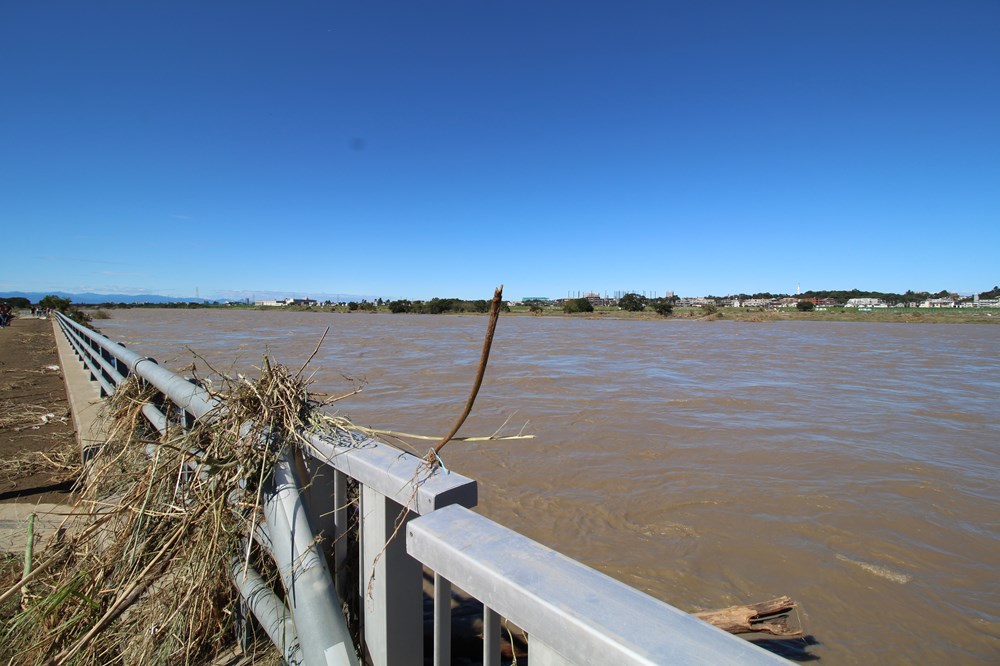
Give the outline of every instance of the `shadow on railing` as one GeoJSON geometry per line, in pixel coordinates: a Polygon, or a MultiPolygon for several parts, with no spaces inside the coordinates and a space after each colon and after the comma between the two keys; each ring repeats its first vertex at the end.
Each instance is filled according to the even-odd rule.
{"type": "MultiPolygon", "coordinates": [[[[782,658],[722,631],[469,510],[477,504],[477,482],[459,474],[428,466],[424,460],[373,439],[311,435],[303,471],[287,456],[278,462],[263,497],[264,519],[253,539],[274,558],[284,589],[275,590],[235,552],[232,559],[233,578],[245,605],[288,663],[327,665],[366,662],[379,666],[424,664],[424,566],[433,573],[433,664],[452,664],[452,583],[483,603],[483,664],[501,663],[501,616],[528,633],[528,658],[533,666],[570,664],[787,663],[782,658]],[[361,645],[354,645],[342,608],[353,604],[361,645]]],[[[146,419],[161,432],[171,419],[184,426],[209,416],[217,404],[206,390],[60,314],[58,324],[105,397],[132,373],[160,391],[159,397],[142,407],[146,419]]]]}

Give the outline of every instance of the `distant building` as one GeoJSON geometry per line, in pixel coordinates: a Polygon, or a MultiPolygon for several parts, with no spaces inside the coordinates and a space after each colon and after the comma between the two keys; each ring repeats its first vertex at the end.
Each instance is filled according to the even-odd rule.
{"type": "Polygon", "coordinates": [[[876,298],[852,298],[847,301],[844,307],[863,308],[869,308],[878,307],[882,308],[887,307],[886,303],[880,299],[876,298]]]}
{"type": "Polygon", "coordinates": [[[717,304],[716,300],[702,297],[692,298],[685,297],[677,300],[676,305],[680,307],[702,307],[710,305],[715,307],[717,304]]]}
{"type": "Polygon", "coordinates": [[[956,307],[955,301],[953,299],[943,298],[934,298],[922,302],[918,307],[925,308],[952,308],[956,307]]]}
{"type": "Polygon", "coordinates": [[[767,307],[773,304],[772,303],[773,299],[761,298],[750,298],[740,302],[741,307],[767,307]]]}
{"type": "Polygon", "coordinates": [[[284,299],[270,300],[255,300],[254,303],[257,306],[272,307],[281,307],[293,305],[298,306],[310,306],[317,305],[317,301],[307,298],[303,299],[289,298],[284,299]]]}

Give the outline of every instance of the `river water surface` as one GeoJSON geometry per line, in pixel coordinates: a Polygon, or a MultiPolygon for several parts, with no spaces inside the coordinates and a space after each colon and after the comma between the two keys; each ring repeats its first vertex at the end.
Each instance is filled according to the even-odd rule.
{"type": "MultiPolygon", "coordinates": [[[[642,321],[508,316],[500,320],[488,371],[474,411],[461,434],[491,434],[510,419],[505,432],[530,431],[535,439],[474,444],[453,442],[442,452],[447,466],[481,482],[479,512],[684,610],[716,608],[788,594],[800,604],[796,619],[807,635],[797,658],[836,664],[898,663],[951,664],[1000,663],[1000,326],[863,323],[642,321]]],[[[362,394],[338,404],[357,424],[441,436],[460,412],[473,379],[485,329],[486,317],[139,309],[113,311],[111,320],[98,322],[104,333],[176,370],[191,364],[190,348],[221,369],[251,372],[264,352],[295,368],[310,355],[327,326],[331,331],[312,364],[316,389],[338,394],[352,387],[344,376],[368,381],[362,394]]]]}

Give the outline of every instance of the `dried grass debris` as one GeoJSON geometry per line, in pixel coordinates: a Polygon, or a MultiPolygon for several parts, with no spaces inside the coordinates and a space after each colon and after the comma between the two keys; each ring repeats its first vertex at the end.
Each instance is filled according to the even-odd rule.
{"type": "Polygon", "coordinates": [[[107,402],[108,438],[90,464],[87,486],[81,490],[75,513],[85,518],[85,525],[48,550],[45,571],[28,584],[28,604],[19,614],[0,620],[0,657],[18,664],[202,664],[232,649],[235,640],[233,612],[236,593],[226,565],[259,518],[259,490],[282,446],[298,446],[318,404],[308,393],[304,379],[265,359],[257,381],[241,377],[224,382],[223,390],[215,395],[220,407],[186,431],[179,426],[177,415],[167,413],[171,424],[165,433],[152,432],[140,411],[156,392],[130,377],[107,402]]]}

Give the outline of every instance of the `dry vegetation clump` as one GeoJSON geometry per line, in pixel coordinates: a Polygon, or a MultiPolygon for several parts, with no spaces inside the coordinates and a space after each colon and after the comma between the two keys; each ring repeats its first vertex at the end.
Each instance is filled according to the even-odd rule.
{"type": "Polygon", "coordinates": [[[11,481],[27,477],[43,472],[56,472],[53,478],[53,483],[60,483],[75,479],[79,468],[79,456],[76,450],[71,448],[46,452],[25,452],[17,456],[0,460],[0,481],[11,481]]]}
{"type": "MultiPolygon", "coordinates": [[[[14,554],[0,550],[0,589],[8,589],[20,580],[23,568],[23,562],[14,554]]],[[[19,610],[17,595],[12,595],[0,603],[0,622],[9,621],[19,610]]]]}
{"type": "Polygon", "coordinates": [[[65,420],[65,417],[58,417],[49,411],[48,407],[42,405],[22,404],[9,400],[2,400],[0,404],[0,430],[11,429],[16,431],[28,428],[37,428],[53,420],[65,420]]]}
{"type": "MultiPolygon", "coordinates": [[[[260,517],[260,490],[282,448],[304,446],[303,431],[315,422],[314,411],[322,404],[306,391],[306,380],[265,358],[257,381],[240,377],[223,380],[222,390],[212,393],[219,406],[187,430],[180,428],[178,415],[167,413],[170,425],[164,433],[153,432],[141,414],[142,405],[156,393],[134,377],[126,381],[106,403],[109,436],[87,468],[87,485],[81,491],[73,528],[58,533],[21,594],[22,607],[17,613],[0,618],[0,659],[29,664],[198,664],[210,662],[233,646],[235,639],[233,611],[237,595],[227,566],[260,517]]],[[[23,580],[3,587],[15,598],[23,580]]]]}

